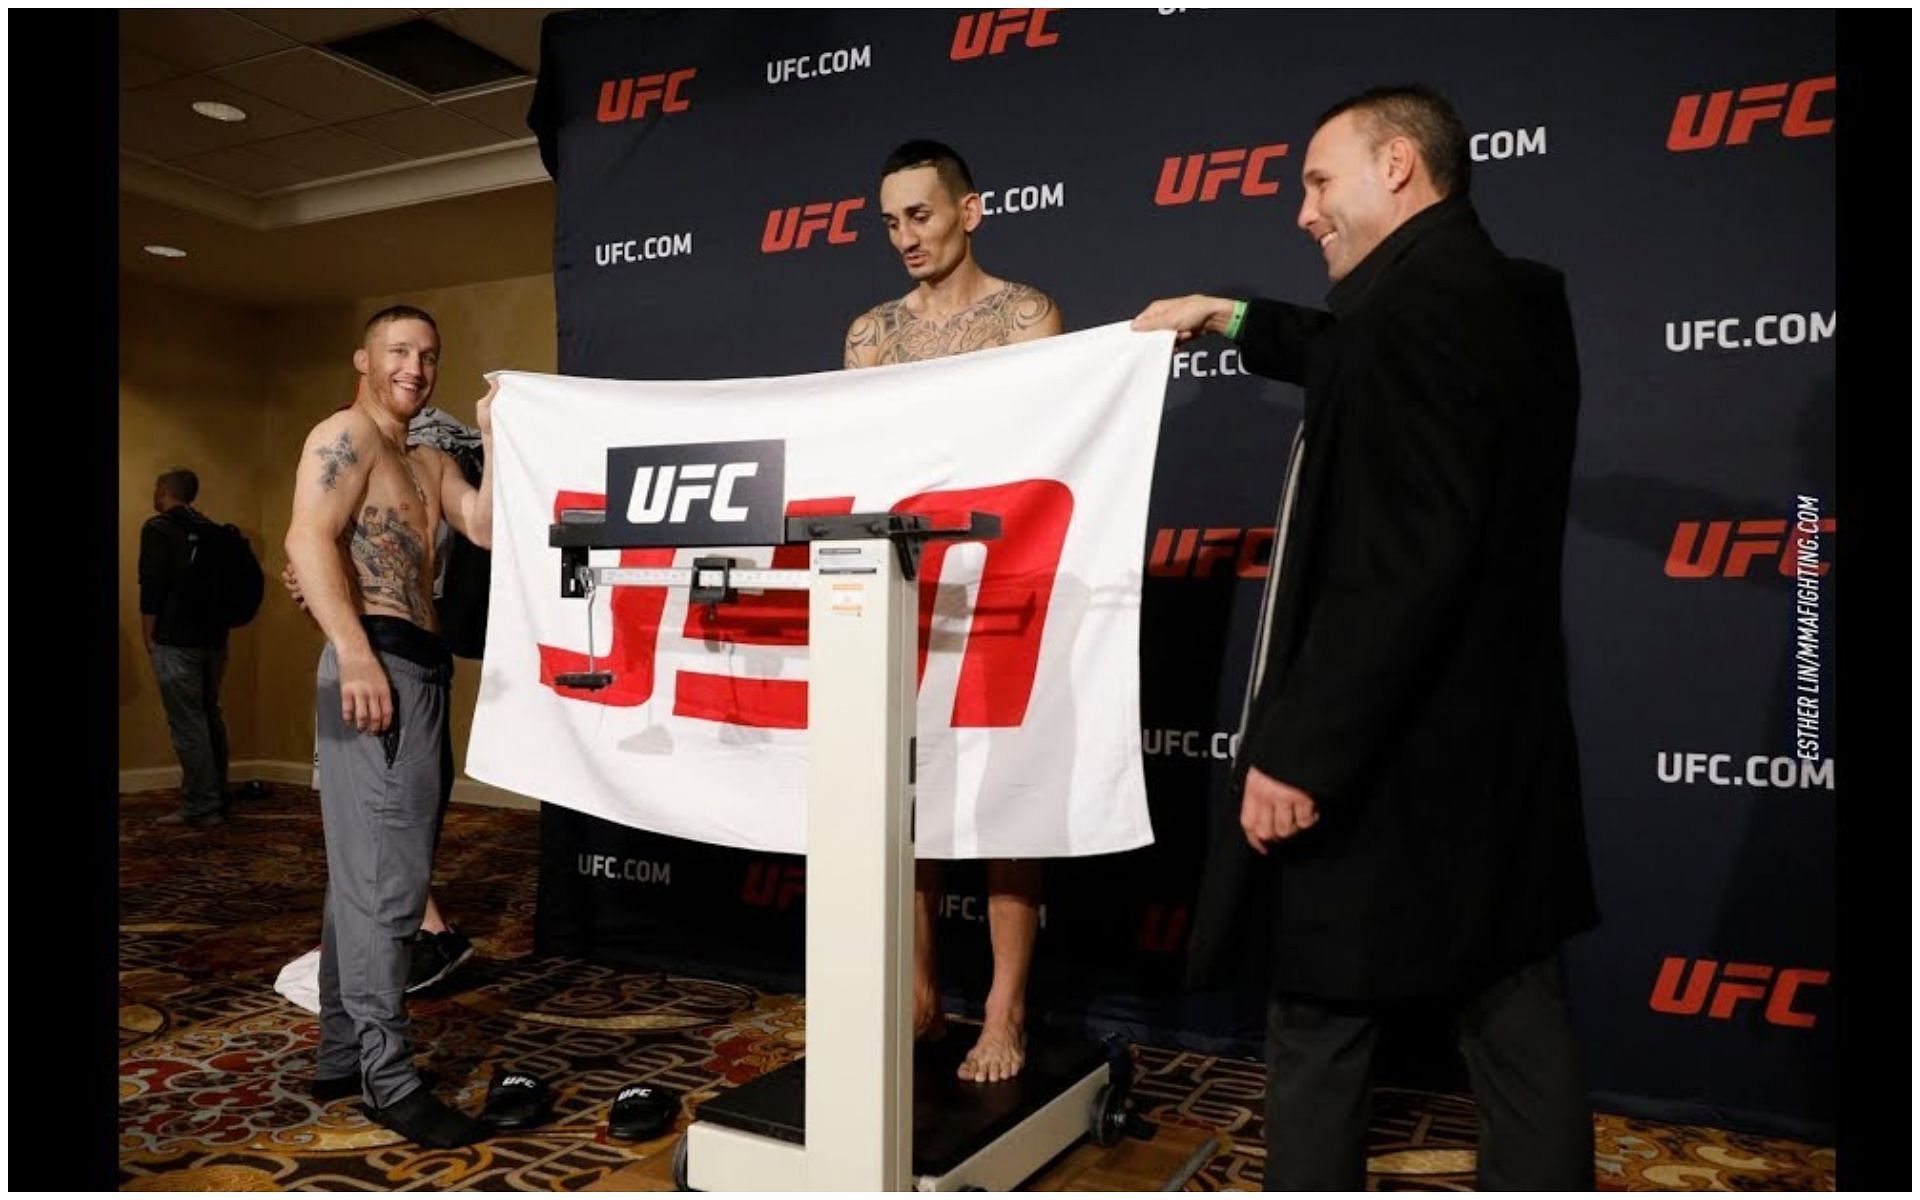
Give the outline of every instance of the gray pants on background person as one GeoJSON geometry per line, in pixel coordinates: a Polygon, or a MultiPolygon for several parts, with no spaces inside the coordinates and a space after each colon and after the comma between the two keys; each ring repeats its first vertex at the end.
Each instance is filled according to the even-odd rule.
{"type": "Polygon", "coordinates": [[[421,1086],[408,1044],[405,999],[411,939],[422,923],[438,832],[451,791],[450,748],[446,743],[451,664],[428,666],[383,650],[377,651],[392,688],[393,722],[385,735],[361,733],[342,720],[338,658],[330,643],[322,653],[316,679],[322,811],[328,874],[319,976],[321,1042],[314,1076],[322,1081],[363,1074],[363,1097],[376,1107],[387,1108],[421,1086]]]}
{"type": "Polygon", "coordinates": [[[183,814],[191,821],[221,816],[224,809],[229,760],[228,736],[220,706],[220,691],[227,655],[225,646],[185,647],[154,644],[149,653],[168,722],[172,745],[183,770],[183,814]]]}

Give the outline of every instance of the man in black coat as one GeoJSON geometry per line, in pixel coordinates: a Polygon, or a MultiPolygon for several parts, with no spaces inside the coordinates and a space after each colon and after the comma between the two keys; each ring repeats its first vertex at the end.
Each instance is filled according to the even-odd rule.
{"type": "Polygon", "coordinates": [[[1149,305],[1134,327],[1231,336],[1251,371],[1306,387],[1306,413],[1290,454],[1230,804],[1215,824],[1189,961],[1197,981],[1215,981],[1251,941],[1267,950],[1273,990],[1268,1019],[1267,1187],[1279,1189],[1363,1188],[1371,1064],[1380,1018],[1411,1003],[1449,1005],[1480,1108],[1479,1185],[1489,1188],[1591,1189],[1594,1177],[1591,1115],[1564,989],[1559,946],[1597,921],[1585,840],[1561,623],[1561,556],[1580,386],[1570,316],[1559,273],[1500,254],[1470,207],[1468,133],[1446,101],[1425,88],[1378,88],[1342,103],[1322,117],[1305,157],[1299,226],[1318,242],[1334,283],[1325,312],[1269,301],[1190,296],[1149,305]]]}

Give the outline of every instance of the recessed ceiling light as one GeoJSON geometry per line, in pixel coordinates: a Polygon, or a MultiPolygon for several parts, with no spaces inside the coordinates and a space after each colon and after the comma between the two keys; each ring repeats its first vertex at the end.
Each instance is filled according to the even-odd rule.
{"type": "Polygon", "coordinates": [[[162,258],[183,258],[187,256],[187,252],[179,248],[161,244],[150,244],[143,247],[145,252],[162,258]]]}
{"type": "Polygon", "coordinates": [[[202,100],[194,102],[191,107],[197,113],[205,117],[222,122],[238,122],[248,120],[248,114],[243,110],[235,106],[219,102],[202,100]]]}

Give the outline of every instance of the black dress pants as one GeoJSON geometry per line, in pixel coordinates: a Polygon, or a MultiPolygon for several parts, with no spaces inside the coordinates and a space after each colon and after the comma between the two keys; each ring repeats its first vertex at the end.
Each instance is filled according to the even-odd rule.
{"type": "MultiPolygon", "coordinates": [[[[1477,1186],[1480,1190],[1591,1190],[1595,1187],[1592,1114],[1566,996],[1563,967],[1557,952],[1503,978],[1457,1005],[1453,1016],[1457,1040],[1469,1072],[1479,1114],[1477,1186]]],[[[1263,1184],[1267,1190],[1365,1190],[1366,1144],[1380,1010],[1282,995],[1270,1002],[1267,1045],[1266,1160],[1263,1184]]]]}

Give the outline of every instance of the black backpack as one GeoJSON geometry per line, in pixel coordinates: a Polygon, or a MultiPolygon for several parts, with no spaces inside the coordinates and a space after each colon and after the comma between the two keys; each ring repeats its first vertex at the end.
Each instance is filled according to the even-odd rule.
{"type": "Polygon", "coordinates": [[[194,522],[188,531],[190,556],[182,586],[184,611],[199,615],[218,628],[236,628],[250,623],[256,616],[264,599],[265,575],[244,534],[236,526],[204,520],[194,522]]]}

